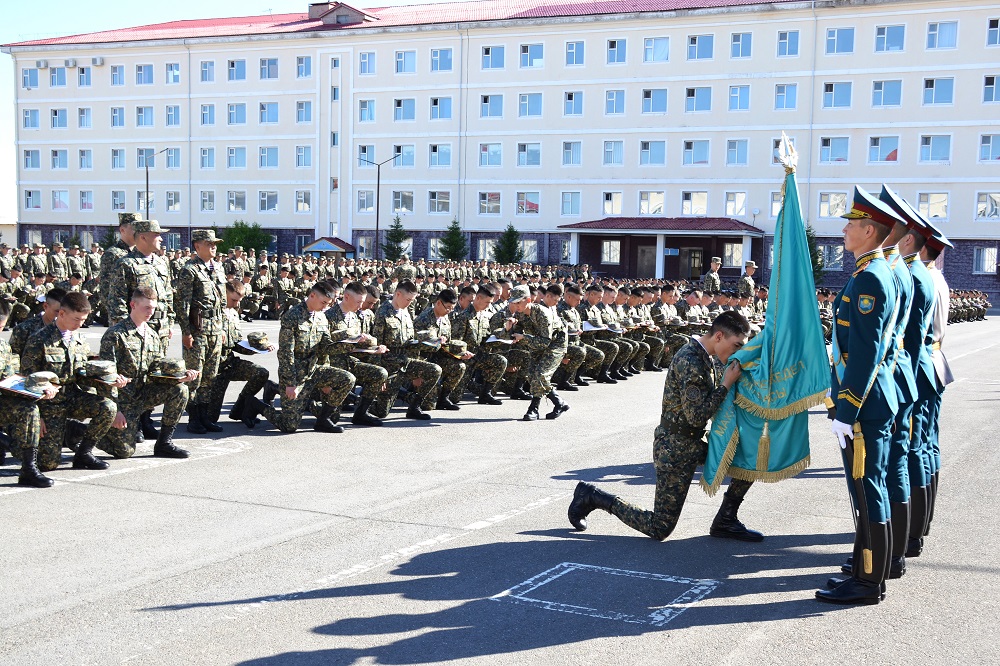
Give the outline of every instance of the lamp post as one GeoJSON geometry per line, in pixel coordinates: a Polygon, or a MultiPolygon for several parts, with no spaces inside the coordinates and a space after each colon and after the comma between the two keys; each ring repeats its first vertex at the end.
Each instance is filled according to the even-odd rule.
{"type": "Polygon", "coordinates": [[[147,156],[145,160],[145,199],[144,197],[145,205],[145,219],[149,220],[149,210],[150,204],[149,200],[150,196],[149,171],[149,165],[151,161],[154,161],[156,156],[169,150],[171,148],[167,147],[155,153],[151,156],[147,156]]]}
{"type": "Polygon", "coordinates": [[[363,162],[375,166],[377,170],[376,192],[375,231],[375,261],[379,260],[380,251],[379,232],[380,196],[380,174],[381,166],[396,159],[395,155],[387,159],[377,163],[361,157],[358,157],[359,162],[363,162]]]}

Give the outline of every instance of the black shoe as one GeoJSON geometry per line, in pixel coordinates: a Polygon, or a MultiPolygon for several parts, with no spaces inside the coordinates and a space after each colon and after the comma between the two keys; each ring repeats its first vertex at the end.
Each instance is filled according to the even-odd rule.
{"type": "MultiPolygon", "coordinates": [[[[826,587],[827,590],[832,590],[853,579],[850,577],[832,577],[827,580],[826,587]]],[[[884,582],[880,585],[880,601],[885,599],[886,595],[886,586],[884,582]]]]}
{"type": "Polygon", "coordinates": [[[200,412],[201,410],[201,405],[189,403],[187,407],[188,415],[188,422],[186,428],[189,433],[202,435],[208,432],[202,421],[200,412]]]}
{"type": "Polygon", "coordinates": [[[258,422],[257,416],[267,407],[265,403],[253,396],[249,396],[244,405],[241,421],[247,428],[252,430],[258,422]]]}
{"type": "Polygon", "coordinates": [[[897,579],[902,577],[906,572],[905,556],[901,556],[897,557],[892,557],[890,561],[890,566],[888,574],[888,579],[897,579]]]}
{"type": "Polygon", "coordinates": [[[539,407],[542,398],[532,397],[527,411],[521,420],[525,421],[540,420],[539,407]]]}
{"type": "Polygon", "coordinates": [[[742,498],[738,500],[733,499],[727,490],[723,497],[723,501],[710,529],[710,536],[721,538],[726,538],[750,542],[760,542],[765,538],[761,533],[747,528],[737,517],[738,510],[742,502],[742,498]]]}
{"type": "Polygon", "coordinates": [[[431,420],[431,415],[422,411],[417,401],[415,399],[411,400],[405,415],[408,419],[424,421],[431,420]]]}
{"type": "Polygon", "coordinates": [[[585,380],[584,380],[580,372],[578,372],[575,378],[574,383],[579,387],[587,387],[591,384],[585,380]]]}
{"type": "Polygon", "coordinates": [[[84,423],[76,419],[67,419],[67,424],[65,430],[63,446],[75,452],[76,452],[80,444],[83,440],[87,427],[84,423]]]}
{"type": "Polygon", "coordinates": [[[600,373],[596,379],[596,382],[602,384],[618,384],[617,380],[611,376],[609,368],[604,368],[600,373]]]}
{"type": "Polygon", "coordinates": [[[484,388],[484,389],[479,395],[478,404],[487,405],[494,405],[494,406],[503,404],[501,400],[493,396],[488,388],[484,388]]]}
{"type": "Polygon", "coordinates": [[[313,429],[318,432],[338,434],[345,432],[343,426],[337,425],[340,415],[338,411],[327,404],[323,404],[316,418],[316,422],[313,429]]]}
{"type": "Polygon", "coordinates": [[[924,543],[923,536],[918,538],[910,538],[908,542],[907,549],[905,553],[905,557],[918,557],[921,555],[924,543]]]}
{"type": "Polygon", "coordinates": [[[54,484],[53,480],[43,475],[37,468],[37,449],[26,448],[21,450],[21,470],[18,477],[18,485],[37,488],[46,488],[50,487],[54,484]]]}
{"type": "Polygon", "coordinates": [[[817,600],[830,603],[849,605],[871,605],[878,604],[884,597],[881,584],[865,581],[855,578],[850,578],[839,584],[834,589],[818,590],[815,595],[817,600]]]}
{"type": "Polygon", "coordinates": [[[273,403],[274,399],[281,391],[277,384],[275,382],[268,380],[262,392],[261,400],[265,405],[269,405],[273,403]]]}
{"type": "Polygon", "coordinates": [[[355,425],[362,426],[379,427],[383,425],[382,420],[370,414],[368,410],[372,403],[372,399],[368,398],[360,398],[355,408],[351,421],[355,425]]]}
{"type": "Polygon", "coordinates": [[[203,425],[207,432],[218,433],[225,431],[218,423],[211,420],[211,416],[208,412],[208,404],[200,404],[198,411],[201,424],[203,425]]]}
{"type": "Polygon", "coordinates": [[[509,395],[511,399],[516,400],[532,400],[532,395],[531,397],[530,393],[525,392],[521,385],[521,382],[515,382],[514,386],[509,395]]]}
{"type": "Polygon", "coordinates": [[[173,444],[172,437],[176,428],[162,425],[153,450],[154,457],[159,457],[181,459],[190,457],[188,451],[182,449],[173,444]]]}
{"type": "Polygon", "coordinates": [[[246,397],[242,392],[233,404],[229,414],[229,419],[238,421],[242,421],[244,408],[246,401],[246,397]]]}
{"type": "Polygon", "coordinates": [[[557,418],[567,411],[569,410],[569,405],[564,402],[561,399],[555,391],[551,391],[547,396],[553,405],[553,409],[551,412],[547,413],[545,418],[548,420],[553,420],[557,418]]]}
{"type": "Polygon", "coordinates": [[[616,363],[609,369],[609,376],[617,380],[621,381],[625,381],[631,376],[624,372],[620,365],[616,363]]]}
{"type": "Polygon", "coordinates": [[[95,445],[95,442],[82,442],[79,447],[73,459],[72,466],[73,469],[83,469],[96,471],[108,469],[110,464],[93,456],[92,451],[95,445]]]}
{"type": "Polygon", "coordinates": [[[435,407],[439,410],[452,411],[456,411],[461,410],[459,406],[452,402],[447,394],[442,394],[438,399],[435,407]]]}
{"type": "Polygon", "coordinates": [[[154,424],[151,417],[151,411],[145,411],[140,416],[140,424],[142,435],[145,440],[157,440],[159,433],[154,424]]]}
{"type": "Polygon", "coordinates": [[[847,558],[841,566],[842,573],[849,575],[853,575],[853,556],[847,558]]]}
{"type": "Polygon", "coordinates": [[[576,386],[570,383],[569,380],[564,378],[562,381],[558,382],[556,388],[561,391],[576,392],[579,390],[576,386]]]}
{"type": "Polygon", "coordinates": [[[658,366],[649,359],[647,358],[645,361],[645,365],[644,370],[652,372],[661,372],[662,368],[658,366]]]}
{"type": "Polygon", "coordinates": [[[581,482],[576,487],[575,492],[567,513],[569,521],[576,530],[582,531],[587,529],[587,517],[595,508],[610,512],[616,497],[599,489],[589,483],[581,482]]]}

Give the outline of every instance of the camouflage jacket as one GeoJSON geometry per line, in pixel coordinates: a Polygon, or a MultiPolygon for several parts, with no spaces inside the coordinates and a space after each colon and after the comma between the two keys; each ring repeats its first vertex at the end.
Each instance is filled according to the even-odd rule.
{"type": "Polygon", "coordinates": [[[453,340],[466,342],[468,351],[478,353],[483,342],[490,337],[492,330],[490,323],[490,317],[488,309],[478,313],[471,303],[466,309],[459,312],[452,318],[451,323],[453,340]]]}
{"type": "Polygon", "coordinates": [[[13,366],[12,362],[13,356],[11,348],[7,341],[0,339],[0,380],[6,379],[14,374],[13,366]]]}
{"type": "Polygon", "coordinates": [[[571,306],[565,300],[560,300],[556,307],[556,312],[562,320],[566,329],[568,338],[568,343],[573,344],[579,344],[583,325],[581,316],[579,310],[571,306]]]}
{"type": "Polygon", "coordinates": [[[414,327],[415,331],[429,331],[431,336],[437,338],[444,337],[446,341],[451,340],[452,336],[452,328],[451,319],[446,315],[442,317],[438,317],[434,312],[434,307],[431,305],[422,311],[414,321],[414,327]]]}
{"type": "Polygon", "coordinates": [[[30,317],[18,325],[11,331],[9,346],[13,353],[20,357],[29,338],[46,325],[41,314],[30,317]]]}
{"type": "Polygon", "coordinates": [[[77,273],[81,274],[86,279],[88,276],[87,263],[85,257],[81,255],[74,256],[66,256],[67,268],[67,276],[77,273]]]}
{"type": "Polygon", "coordinates": [[[509,333],[521,333],[524,337],[515,345],[533,354],[540,353],[549,349],[565,349],[566,343],[565,328],[562,324],[554,309],[539,303],[530,303],[527,311],[516,315],[517,322],[509,333]]]}
{"type": "Polygon", "coordinates": [[[73,332],[67,344],[57,326],[54,322],[43,327],[30,337],[25,345],[21,358],[21,374],[25,376],[35,372],[48,371],[56,374],[63,389],[52,400],[50,404],[57,404],[65,401],[71,386],[78,386],[79,371],[85,368],[91,354],[89,345],[79,332],[73,332]]]}
{"type": "MultiPolygon", "coordinates": [[[[332,360],[337,367],[343,367],[342,363],[338,363],[336,357],[346,357],[359,346],[352,343],[342,343],[344,339],[355,338],[362,334],[361,325],[361,319],[356,312],[345,312],[339,304],[334,304],[325,311],[330,330],[330,338],[333,344],[329,351],[332,360]]],[[[341,362],[351,363],[345,358],[339,358],[341,362]]]]}
{"type": "Polygon", "coordinates": [[[311,313],[304,302],[290,307],[281,320],[277,353],[279,384],[282,388],[293,386],[301,386],[312,373],[316,366],[321,355],[329,353],[331,345],[328,321],[322,312],[311,313]]]}
{"type": "Polygon", "coordinates": [[[751,276],[745,274],[739,279],[738,286],[738,293],[740,296],[747,295],[753,295],[755,284],[751,276]]]}
{"type": "Polygon", "coordinates": [[[728,393],[727,388],[719,384],[718,369],[713,360],[699,341],[693,339],[676,353],[667,372],[663,394],[660,427],[665,434],[686,437],[702,438],[708,422],[718,409],[728,393]]]}
{"type": "Polygon", "coordinates": [[[414,326],[408,310],[396,310],[391,300],[382,304],[376,312],[371,335],[390,350],[383,356],[382,362],[388,365],[395,364],[406,365],[406,360],[409,356],[406,347],[414,337],[414,326]]]}
{"type": "Polygon", "coordinates": [[[223,313],[226,303],[225,280],[220,266],[214,261],[209,265],[196,255],[187,263],[179,276],[175,303],[177,318],[183,335],[218,334],[223,331],[223,313]]]}
{"type": "Polygon", "coordinates": [[[133,320],[129,317],[107,329],[102,337],[99,355],[102,360],[113,361],[116,366],[117,373],[133,380],[125,387],[119,390],[119,396],[126,399],[147,383],[150,369],[154,362],[160,360],[163,356],[159,334],[147,325],[143,333],[139,331],[133,320]]]}
{"type": "Polygon", "coordinates": [[[161,331],[169,329],[174,320],[173,293],[168,268],[165,260],[156,255],[144,256],[137,250],[133,249],[116,263],[112,271],[111,283],[108,292],[108,298],[105,304],[110,322],[114,324],[129,317],[129,302],[133,291],[140,286],[150,288],[157,296],[157,309],[148,323],[154,330],[161,331]]]}
{"type": "Polygon", "coordinates": [[[114,273],[117,262],[129,253],[131,248],[119,239],[113,246],[109,248],[101,255],[99,275],[99,281],[101,292],[101,297],[106,309],[108,308],[109,300],[109,294],[114,273]]]}
{"type": "Polygon", "coordinates": [[[59,280],[68,278],[68,269],[67,256],[62,253],[56,253],[54,252],[48,255],[47,266],[47,272],[59,280]]]}

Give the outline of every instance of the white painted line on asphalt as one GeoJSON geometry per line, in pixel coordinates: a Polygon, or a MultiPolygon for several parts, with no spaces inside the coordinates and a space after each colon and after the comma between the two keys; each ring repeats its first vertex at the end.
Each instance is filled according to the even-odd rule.
{"type": "Polygon", "coordinates": [[[691,579],[651,573],[609,568],[568,562],[564,562],[492,597],[492,600],[530,605],[549,610],[635,624],[647,624],[662,628],[696,603],[720,586],[720,581],[708,579],[691,579]],[[619,576],[643,579],[682,586],[683,591],[672,600],[647,615],[634,615],[615,610],[597,608],[543,599],[537,592],[545,586],[560,579],[564,579],[581,572],[595,573],[600,575],[619,576]]]}
{"type": "Polygon", "coordinates": [[[1000,344],[1000,342],[996,342],[967,352],[962,353],[955,356],[948,356],[949,363],[957,360],[983,351],[994,347],[1000,344]]]}
{"type": "Polygon", "coordinates": [[[512,510],[492,517],[484,520],[469,524],[462,528],[464,531],[473,531],[486,528],[503,521],[539,507],[546,505],[554,501],[568,497],[571,493],[565,493],[559,495],[544,497],[521,508],[512,510]]]}

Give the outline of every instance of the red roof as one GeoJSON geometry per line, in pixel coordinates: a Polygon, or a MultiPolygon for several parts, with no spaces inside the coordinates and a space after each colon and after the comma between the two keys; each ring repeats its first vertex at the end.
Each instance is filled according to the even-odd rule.
{"type": "Polygon", "coordinates": [[[346,252],[355,252],[356,248],[351,244],[337,237],[320,237],[302,248],[304,252],[336,251],[327,249],[330,245],[346,252]]]}
{"type": "Polygon", "coordinates": [[[454,23],[651,12],[662,12],[751,5],[769,6],[797,0],[685,0],[475,0],[471,1],[362,9],[363,13],[377,19],[370,22],[340,25],[326,24],[320,19],[310,19],[306,13],[184,20],[77,35],[12,43],[5,45],[15,47],[106,43],[138,41],[304,33],[327,31],[454,23]]]}
{"type": "Polygon", "coordinates": [[[763,235],[763,230],[731,218],[691,217],[660,218],[656,217],[608,217],[603,219],[563,225],[559,225],[559,229],[605,231],[645,231],[668,232],[691,232],[695,233],[712,232],[723,232],[753,235],[763,235]]]}

